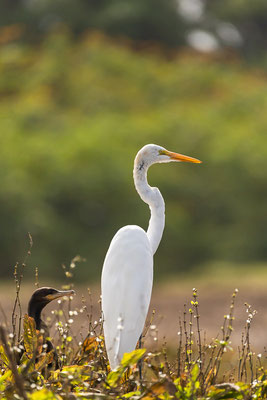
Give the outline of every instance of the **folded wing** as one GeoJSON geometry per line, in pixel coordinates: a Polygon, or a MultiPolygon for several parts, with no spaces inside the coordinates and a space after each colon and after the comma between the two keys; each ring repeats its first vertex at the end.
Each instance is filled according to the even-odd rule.
{"type": "Polygon", "coordinates": [[[149,306],[151,295],[153,276],[153,257],[151,247],[146,232],[141,228],[137,226],[126,226],[118,231],[114,237],[111,243],[104,262],[101,284],[102,290],[102,307],[104,322],[104,332],[106,347],[111,367],[113,370],[118,366],[124,353],[133,351],[143,330],[149,306]]]}

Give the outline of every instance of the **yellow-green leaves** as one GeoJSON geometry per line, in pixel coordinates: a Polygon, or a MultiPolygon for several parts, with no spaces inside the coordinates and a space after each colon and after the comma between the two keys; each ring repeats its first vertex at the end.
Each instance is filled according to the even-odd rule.
{"type": "Polygon", "coordinates": [[[0,358],[2,362],[3,362],[6,367],[9,363],[7,356],[4,349],[2,345],[0,345],[0,358]]]}
{"type": "Polygon", "coordinates": [[[9,368],[5,373],[2,373],[4,374],[0,376],[0,390],[1,392],[4,391],[7,384],[7,382],[9,382],[12,378],[12,372],[9,368]]]}
{"type": "Polygon", "coordinates": [[[62,398],[62,397],[58,395],[47,389],[43,389],[38,391],[37,391],[31,394],[30,393],[29,400],[61,400],[62,398]]]}
{"type": "Polygon", "coordinates": [[[95,336],[91,337],[86,337],[82,344],[81,348],[79,352],[78,356],[75,361],[79,363],[82,363],[87,362],[93,360],[97,353],[103,349],[104,345],[104,340],[103,336],[95,336]]]}
{"type": "Polygon", "coordinates": [[[37,356],[37,355],[41,354],[42,350],[43,341],[43,337],[40,333],[36,331],[36,327],[34,319],[26,314],[25,313],[23,325],[24,329],[24,337],[23,335],[25,351],[27,356],[27,357],[31,359],[34,355],[37,356]]]}
{"type": "Polygon", "coordinates": [[[146,349],[142,348],[144,349],[138,349],[133,351],[129,353],[125,353],[123,356],[121,363],[121,366],[124,368],[130,367],[139,361],[145,353],[146,351],[146,349]]]}
{"type": "Polygon", "coordinates": [[[115,387],[120,378],[121,378],[126,370],[126,369],[131,367],[139,361],[145,353],[147,349],[138,349],[128,353],[124,354],[120,365],[116,370],[112,371],[108,374],[107,381],[108,386],[113,387],[115,387]]]}
{"type": "Polygon", "coordinates": [[[39,371],[43,371],[41,370],[46,367],[53,362],[54,357],[54,353],[52,349],[49,353],[45,353],[39,356],[38,360],[35,364],[35,370],[39,371]]]}
{"type": "Polygon", "coordinates": [[[144,398],[143,396],[143,400],[149,400],[158,399],[169,400],[175,398],[174,396],[176,391],[176,388],[172,381],[166,379],[165,381],[155,383],[149,388],[148,393],[144,398]]]}
{"type": "Polygon", "coordinates": [[[42,369],[46,367],[53,362],[54,356],[54,352],[53,350],[47,353],[43,352],[43,336],[36,328],[34,319],[25,314],[23,323],[24,331],[24,335],[23,335],[25,351],[21,359],[20,364],[25,364],[29,359],[33,362],[30,370],[42,371],[42,369]]]}
{"type": "Polygon", "coordinates": [[[174,383],[176,386],[177,390],[176,394],[178,398],[185,399],[194,399],[198,389],[200,388],[200,383],[198,379],[199,372],[199,368],[197,364],[194,364],[193,369],[192,367],[191,373],[185,373],[183,377],[182,378],[178,378],[174,383]]]}

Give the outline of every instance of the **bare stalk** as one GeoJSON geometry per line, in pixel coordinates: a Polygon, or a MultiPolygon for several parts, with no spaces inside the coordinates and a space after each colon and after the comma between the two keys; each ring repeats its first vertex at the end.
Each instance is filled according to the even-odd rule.
{"type": "Polygon", "coordinates": [[[18,394],[25,400],[27,400],[27,396],[25,391],[24,386],[23,380],[21,376],[18,372],[16,363],[14,359],[14,356],[8,344],[5,330],[1,324],[0,327],[0,338],[2,342],[5,352],[9,361],[9,366],[12,372],[14,377],[14,381],[17,388],[18,394]]]}

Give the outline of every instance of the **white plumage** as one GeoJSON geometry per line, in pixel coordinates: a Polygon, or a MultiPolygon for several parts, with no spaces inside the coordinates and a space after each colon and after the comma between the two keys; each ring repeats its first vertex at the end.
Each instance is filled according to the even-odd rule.
{"type": "Polygon", "coordinates": [[[112,240],[103,265],[101,284],[102,298],[103,323],[106,348],[111,368],[115,369],[119,364],[125,352],[130,352],[135,349],[138,340],[143,330],[150,302],[153,280],[153,255],[156,251],[161,239],[165,222],[165,207],[163,197],[158,189],[150,187],[147,182],[147,169],[153,164],[159,162],[183,161],[199,163],[199,160],[179,154],[170,152],[162,147],[155,145],[146,145],[137,154],[134,165],[134,181],[136,189],[142,200],[148,204],[151,212],[151,216],[147,232],[135,225],[125,226],[118,231],[112,240]]]}
{"type": "Polygon", "coordinates": [[[102,305],[104,316],[105,341],[110,363],[112,369],[116,368],[125,352],[129,352],[129,349],[134,349],[143,329],[150,301],[153,277],[153,257],[150,244],[148,240],[146,232],[138,226],[126,226],[118,231],[112,241],[105,259],[102,276],[102,305]]]}

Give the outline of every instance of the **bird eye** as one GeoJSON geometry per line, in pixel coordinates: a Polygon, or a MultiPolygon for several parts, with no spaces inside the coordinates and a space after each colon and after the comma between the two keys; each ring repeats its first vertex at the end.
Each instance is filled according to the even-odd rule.
{"type": "Polygon", "coordinates": [[[159,150],[159,155],[167,155],[165,150],[161,150],[163,149],[159,150]]]}

